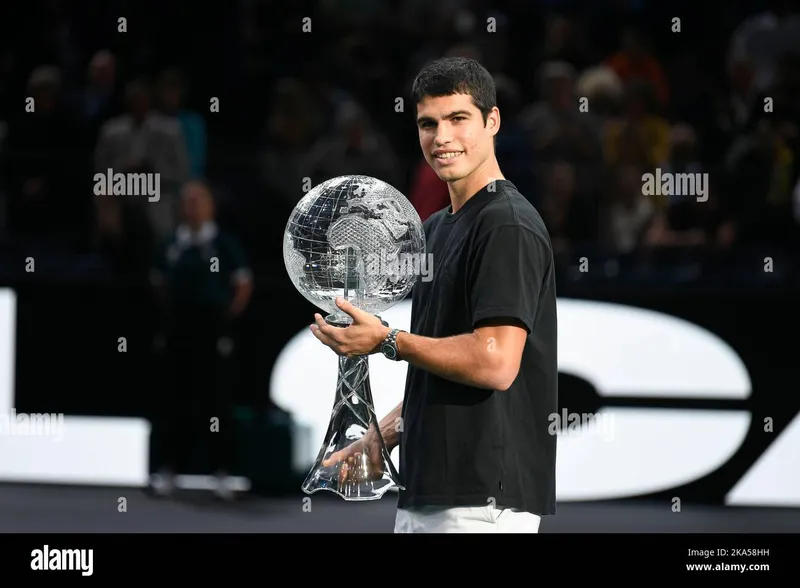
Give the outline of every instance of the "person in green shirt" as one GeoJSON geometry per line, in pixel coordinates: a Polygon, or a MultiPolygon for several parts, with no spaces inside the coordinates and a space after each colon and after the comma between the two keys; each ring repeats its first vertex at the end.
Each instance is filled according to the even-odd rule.
{"type": "Polygon", "coordinates": [[[163,312],[167,373],[166,392],[159,407],[159,424],[164,437],[164,463],[158,474],[151,479],[151,488],[158,495],[170,495],[174,489],[174,473],[186,467],[197,438],[207,452],[207,461],[216,474],[215,492],[222,498],[232,497],[229,475],[233,453],[232,436],[233,423],[229,379],[225,372],[232,346],[229,330],[232,322],[245,311],[253,289],[253,277],[242,245],[234,235],[220,228],[216,222],[215,202],[210,187],[203,181],[191,180],[181,188],[182,221],[159,250],[151,276],[163,312]]]}

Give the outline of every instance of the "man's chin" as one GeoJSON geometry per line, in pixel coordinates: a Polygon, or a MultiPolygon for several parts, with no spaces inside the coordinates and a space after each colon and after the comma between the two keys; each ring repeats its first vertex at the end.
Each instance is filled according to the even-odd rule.
{"type": "Polygon", "coordinates": [[[464,176],[456,170],[446,168],[444,169],[435,170],[439,178],[443,181],[448,182],[452,182],[460,179],[464,176]]]}

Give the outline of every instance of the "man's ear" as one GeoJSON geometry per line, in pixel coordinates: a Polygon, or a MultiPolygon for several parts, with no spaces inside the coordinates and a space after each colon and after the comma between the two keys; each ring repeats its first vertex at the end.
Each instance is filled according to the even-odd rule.
{"type": "Polygon", "coordinates": [[[492,131],[495,136],[499,131],[501,119],[500,118],[500,113],[498,107],[495,106],[489,114],[487,121],[487,126],[491,126],[490,130],[492,131]]]}

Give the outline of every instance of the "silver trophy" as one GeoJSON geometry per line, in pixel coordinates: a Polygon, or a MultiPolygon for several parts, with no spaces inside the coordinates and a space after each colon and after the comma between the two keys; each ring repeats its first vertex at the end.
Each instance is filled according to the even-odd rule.
{"type": "MultiPolygon", "coordinates": [[[[292,283],[305,298],[328,314],[325,320],[331,325],[345,329],[353,320],[336,306],[335,299],[340,296],[362,310],[378,316],[408,295],[419,276],[418,268],[425,254],[425,238],[421,218],[406,197],[391,185],[372,177],[348,174],[330,179],[312,189],[298,202],[287,223],[284,239],[284,261],[292,283]]],[[[335,397],[329,426],[317,458],[301,487],[308,495],[321,490],[332,491],[348,501],[380,499],[391,487],[403,488],[379,429],[369,379],[369,356],[340,357],[335,397]],[[362,444],[343,452],[369,433],[370,444],[361,452],[362,444]],[[343,460],[335,457],[350,454],[343,460]]]]}

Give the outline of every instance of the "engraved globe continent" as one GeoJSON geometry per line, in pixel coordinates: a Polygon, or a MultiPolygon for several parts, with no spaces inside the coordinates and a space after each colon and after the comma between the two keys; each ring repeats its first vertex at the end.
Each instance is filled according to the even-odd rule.
{"type": "Polygon", "coordinates": [[[305,298],[330,315],[326,318],[331,323],[348,324],[353,320],[339,309],[334,302],[341,296],[363,310],[375,314],[385,311],[409,294],[420,275],[426,273],[425,236],[419,215],[405,196],[393,186],[373,177],[357,175],[334,177],[313,188],[298,202],[287,223],[284,238],[284,260],[291,282],[305,298]]]}

